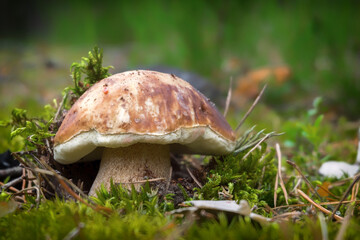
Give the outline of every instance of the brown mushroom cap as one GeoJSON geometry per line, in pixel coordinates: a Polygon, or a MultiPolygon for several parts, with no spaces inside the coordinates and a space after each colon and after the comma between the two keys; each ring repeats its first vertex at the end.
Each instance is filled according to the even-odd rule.
{"type": "Polygon", "coordinates": [[[55,158],[58,162],[65,164],[74,163],[92,152],[101,151],[102,147],[116,148],[129,146],[136,143],[169,144],[172,152],[225,155],[233,150],[235,145],[235,134],[227,122],[208,99],[185,81],[173,75],[152,71],[138,70],[125,72],[113,75],[96,83],[81,96],[68,112],[54,139],[55,146],[54,150],[55,158]]]}

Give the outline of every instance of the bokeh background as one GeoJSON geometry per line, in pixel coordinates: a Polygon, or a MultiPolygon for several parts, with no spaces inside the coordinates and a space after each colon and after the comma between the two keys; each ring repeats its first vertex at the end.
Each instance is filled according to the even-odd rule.
{"type": "Polygon", "coordinates": [[[112,73],[138,68],[169,67],[193,73],[210,83],[203,89],[212,88],[216,90],[216,96],[211,96],[219,108],[223,108],[231,77],[233,80],[233,100],[229,118],[234,127],[249,107],[266,80],[271,83],[248,125],[256,124],[281,133],[283,122],[298,116],[311,107],[314,99],[319,96],[323,98],[322,110],[328,120],[336,123],[340,117],[352,121],[358,121],[360,117],[360,5],[358,1],[313,1],[305,0],[283,1],[146,1],[37,1],[14,1],[6,0],[1,2],[0,13],[0,119],[8,118],[13,107],[25,108],[33,115],[40,113],[44,104],[51,103],[53,98],[61,99],[61,90],[73,83],[70,74],[70,64],[77,61],[96,45],[104,49],[104,65],[113,65],[112,73]]]}

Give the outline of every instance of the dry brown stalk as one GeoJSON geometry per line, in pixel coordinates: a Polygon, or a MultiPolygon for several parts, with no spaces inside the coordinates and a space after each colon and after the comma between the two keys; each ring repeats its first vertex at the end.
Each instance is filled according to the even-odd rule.
{"type": "Polygon", "coordinates": [[[355,177],[353,182],[352,182],[348,188],[345,192],[342,198],[339,203],[333,211],[331,215],[331,219],[336,216],[336,212],[340,207],[342,203],[348,195],[349,194],[351,190],[354,186],[360,179],[360,175],[356,177],[355,177]]]}
{"type": "MultiPolygon", "coordinates": [[[[10,186],[9,188],[8,186],[8,189],[14,192],[19,192],[19,190],[14,187],[10,186]]],[[[2,182],[0,182],[0,186],[4,186],[5,184],[2,182]]]]}
{"type": "Polygon", "coordinates": [[[187,165],[186,168],[186,169],[189,174],[197,185],[201,188],[204,187],[202,185],[196,178],[193,174],[188,167],[187,165]]]}
{"type": "Polygon", "coordinates": [[[42,165],[45,168],[52,173],[52,175],[56,177],[57,179],[62,178],[62,180],[66,182],[68,184],[83,197],[83,198],[88,199],[88,196],[86,194],[85,195],[81,189],[80,189],[73,183],[69,180],[62,176],[56,173],[56,171],[49,166],[44,160],[45,159],[39,158],[41,159],[37,159],[42,165]]]}
{"type": "Polygon", "coordinates": [[[360,173],[352,177],[342,179],[336,182],[331,183],[328,187],[330,189],[334,187],[341,186],[345,184],[349,181],[353,181],[354,178],[358,176],[360,176],[360,173]]]}
{"type": "Polygon", "coordinates": [[[280,185],[283,191],[286,203],[288,206],[288,196],[285,185],[283,181],[281,171],[282,166],[282,162],[281,160],[282,158],[281,153],[280,146],[277,142],[276,144],[276,149],[278,160],[278,174],[280,182],[280,185]]]}
{"type": "Polygon", "coordinates": [[[317,192],[315,188],[311,183],[305,176],[300,169],[296,164],[296,163],[293,162],[289,160],[286,160],[287,163],[295,168],[302,177],[303,178],[305,182],[312,191],[320,200],[322,199],[320,195],[317,192]]]}
{"type": "Polygon", "coordinates": [[[23,196],[27,194],[30,195],[34,194],[30,191],[36,189],[36,187],[29,187],[24,189],[18,191],[18,192],[11,194],[14,196],[20,196],[18,195],[23,196]]]}
{"type": "Polygon", "coordinates": [[[283,219],[281,218],[296,217],[300,217],[303,213],[299,211],[295,211],[291,212],[287,212],[273,217],[272,220],[283,219]]]}
{"type": "Polygon", "coordinates": [[[164,178],[154,178],[152,179],[148,179],[139,181],[127,182],[122,182],[117,184],[132,184],[143,183],[150,182],[163,181],[166,179],[164,178]]]}
{"type": "Polygon", "coordinates": [[[170,185],[172,176],[173,169],[171,166],[169,172],[169,177],[166,184],[165,193],[167,193],[170,185]]]}
{"type": "Polygon", "coordinates": [[[266,203],[265,208],[268,212],[272,212],[274,215],[278,215],[278,213],[272,208],[268,205],[266,203]]]}
{"type": "Polygon", "coordinates": [[[12,187],[17,184],[23,181],[23,178],[21,177],[17,177],[19,178],[14,179],[9,182],[6,182],[8,183],[2,185],[0,189],[1,190],[5,190],[10,187],[12,187]]]}
{"type": "Polygon", "coordinates": [[[276,205],[277,201],[277,192],[278,184],[279,174],[277,171],[275,179],[274,195],[274,207],[278,206],[276,205]]]}
{"type": "Polygon", "coordinates": [[[25,203],[23,198],[19,196],[15,196],[14,199],[16,202],[20,202],[25,203]]]}
{"type": "Polygon", "coordinates": [[[54,122],[57,121],[62,108],[63,108],[64,101],[68,94],[66,93],[63,97],[58,108],[54,117],[54,122]]]}
{"type": "Polygon", "coordinates": [[[252,105],[242,119],[238,125],[235,130],[236,135],[240,134],[238,132],[240,128],[244,122],[253,110],[257,104],[258,102],[261,98],[268,84],[266,82],[265,84],[261,91],[257,97],[252,105]]]}
{"type": "MultiPolygon", "coordinates": [[[[312,204],[307,204],[303,203],[305,204],[301,204],[285,205],[272,208],[272,210],[275,210],[283,208],[291,208],[302,207],[309,206],[312,204]]],[[[340,203],[340,201],[335,201],[337,202],[324,202],[318,204],[320,205],[336,205],[340,203]]],[[[360,203],[360,200],[355,200],[357,201],[343,201],[344,204],[347,203],[353,202],[358,203],[360,203]]]]}
{"type": "MultiPolygon", "coordinates": [[[[69,194],[75,199],[97,211],[108,214],[112,213],[111,209],[106,207],[100,206],[92,202],[88,198],[78,187],[69,180],[58,174],[42,159],[41,158],[39,159],[35,157],[39,164],[46,169],[42,169],[31,163],[29,161],[25,162],[18,154],[14,153],[13,152],[13,156],[28,169],[36,176],[42,175],[45,176],[47,175],[54,176],[67,193],[69,194]],[[89,203],[79,196],[81,196],[81,195],[91,202],[89,203]],[[77,195],[71,188],[75,189],[80,195],[77,195]]],[[[40,200],[40,193],[42,193],[43,194],[39,187],[35,186],[37,189],[37,205],[39,204],[40,200]]]]}
{"type": "Polygon", "coordinates": [[[356,196],[357,196],[360,184],[359,180],[354,186],[353,185],[352,192],[351,201],[355,201],[356,200],[356,196]]]}
{"type": "MultiPolygon", "coordinates": [[[[26,170],[27,169],[23,168],[22,173],[22,178],[23,178],[21,190],[25,189],[26,187],[26,178],[25,180],[26,174],[26,170]]],[[[26,202],[25,194],[23,197],[23,201],[26,202]]]]}
{"type": "Polygon", "coordinates": [[[233,80],[231,76],[230,81],[230,82],[227,96],[226,101],[225,109],[223,115],[225,118],[229,109],[230,104],[232,95],[232,84],[233,80]]]}
{"type": "Polygon", "coordinates": [[[57,180],[61,179],[64,183],[65,182],[78,192],[80,195],[81,196],[87,199],[89,197],[81,191],[76,185],[69,180],[62,176],[58,174],[54,171],[44,169],[36,168],[32,169],[32,170],[38,173],[41,173],[42,175],[46,174],[47,175],[54,176],[57,180]]]}
{"type": "MultiPolygon", "coordinates": [[[[37,166],[28,160],[26,162],[18,153],[14,152],[13,151],[12,156],[15,158],[21,163],[22,167],[31,172],[32,172],[33,175],[36,176],[37,181],[40,185],[40,174],[39,174],[33,170],[36,168],[37,168],[37,166]]],[[[47,180],[51,187],[52,186],[53,188],[55,192],[55,186],[50,182],[44,174],[43,176],[45,180],[47,180]]],[[[42,190],[41,192],[41,187],[39,187],[40,191],[40,192],[44,198],[45,200],[46,198],[44,194],[42,190]]],[[[24,155],[23,157],[26,159],[26,158],[24,155]]],[[[33,154],[31,153],[26,153],[29,154],[33,154]]]]}
{"type": "Polygon", "coordinates": [[[57,178],[57,179],[63,188],[73,197],[77,200],[89,207],[96,211],[101,211],[107,213],[105,214],[110,214],[113,212],[112,209],[105,207],[97,205],[94,204],[94,205],[87,202],[80,197],[73,191],[72,190],[61,178],[57,178]]]}
{"type": "Polygon", "coordinates": [[[268,139],[268,137],[273,133],[268,133],[270,134],[267,134],[253,147],[250,151],[246,153],[242,159],[246,159],[250,154],[252,152],[263,142],[268,139]]]}
{"type": "MultiPolygon", "coordinates": [[[[328,215],[331,215],[331,211],[328,210],[315,202],[307,195],[299,189],[297,189],[297,191],[300,195],[314,206],[318,208],[319,210],[328,215]]],[[[342,222],[343,218],[337,215],[332,216],[337,220],[342,222]]]]}

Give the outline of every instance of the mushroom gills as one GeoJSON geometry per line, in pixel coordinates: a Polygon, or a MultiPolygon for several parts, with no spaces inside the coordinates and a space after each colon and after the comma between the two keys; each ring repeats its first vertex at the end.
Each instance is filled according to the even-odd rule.
{"type": "Polygon", "coordinates": [[[170,177],[170,170],[171,166],[170,159],[170,150],[169,145],[152,144],[142,143],[138,143],[127,147],[111,148],[105,148],[102,155],[99,171],[89,193],[90,196],[95,196],[97,191],[103,183],[105,189],[110,190],[110,186],[111,178],[115,184],[121,184],[126,188],[131,189],[131,184],[134,184],[136,190],[139,190],[141,185],[145,183],[148,180],[156,178],[163,178],[166,182],[170,177]]]}

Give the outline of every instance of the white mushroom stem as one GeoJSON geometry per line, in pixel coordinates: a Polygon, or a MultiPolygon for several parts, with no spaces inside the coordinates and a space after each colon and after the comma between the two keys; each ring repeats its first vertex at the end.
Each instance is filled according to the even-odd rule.
{"type": "Polygon", "coordinates": [[[114,184],[122,184],[124,187],[131,188],[131,183],[134,183],[135,188],[138,190],[142,184],[137,182],[144,182],[144,180],[156,178],[163,178],[168,181],[171,164],[170,166],[170,160],[169,145],[163,145],[139,143],[128,147],[109,148],[104,149],[100,165],[99,171],[89,193],[90,196],[95,196],[97,191],[100,187],[102,183],[108,191],[110,188],[110,181],[113,180],[114,184]]]}

